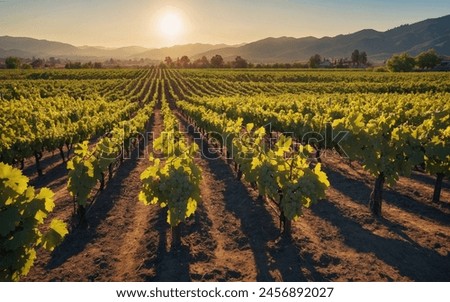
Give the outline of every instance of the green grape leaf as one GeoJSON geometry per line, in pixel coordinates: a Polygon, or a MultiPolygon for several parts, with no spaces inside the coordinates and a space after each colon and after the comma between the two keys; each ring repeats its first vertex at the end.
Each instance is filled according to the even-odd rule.
{"type": "Polygon", "coordinates": [[[44,202],[45,207],[45,211],[50,212],[52,212],[55,206],[54,199],[54,192],[49,189],[44,187],[40,190],[39,194],[36,195],[35,198],[44,202]]]}
{"type": "Polygon", "coordinates": [[[17,225],[20,221],[21,216],[18,208],[14,206],[9,206],[4,210],[0,211],[0,235],[2,236],[6,236],[15,229],[17,225]]]}
{"type": "Polygon", "coordinates": [[[67,227],[65,223],[62,221],[57,219],[53,219],[50,225],[50,229],[46,232],[42,238],[42,240],[41,245],[46,249],[50,251],[53,251],[55,247],[61,243],[63,239],[68,233],[67,227]]]}
{"type": "Polygon", "coordinates": [[[2,204],[6,205],[10,204],[12,201],[11,197],[14,198],[14,195],[19,195],[25,192],[28,184],[28,178],[22,174],[20,170],[16,169],[9,165],[0,162],[0,189],[2,190],[2,194],[0,194],[0,207],[2,204]]]}

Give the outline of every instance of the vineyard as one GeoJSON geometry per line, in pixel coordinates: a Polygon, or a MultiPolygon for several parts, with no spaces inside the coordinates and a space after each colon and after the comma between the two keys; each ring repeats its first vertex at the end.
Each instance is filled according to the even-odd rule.
{"type": "Polygon", "coordinates": [[[403,74],[351,71],[165,69],[152,67],[147,69],[48,70],[0,71],[0,281],[450,281],[450,74],[428,72],[403,74]]]}

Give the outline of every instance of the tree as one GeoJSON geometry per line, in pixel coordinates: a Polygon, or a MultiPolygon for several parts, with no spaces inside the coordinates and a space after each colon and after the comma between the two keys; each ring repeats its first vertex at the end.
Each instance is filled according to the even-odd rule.
{"type": "Polygon", "coordinates": [[[205,68],[209,67],[210,64],[209,61],[206,56],[202,56],[201,60],[200,58],[201,65],[204,69],[205,68]]]}
{"type": "Polygon", "coordinates": [[[6,68],[11,69],[17,69],[21,66],[21,62],[19,58],[15,57],[7,57],[5,61],[6,68]]]}
{"type": "Polygon", "coordinates": [[[166,63],[167,67],[173,67],[173,61],[171,57],[170,56],[166,56],[164,62],[166,63]]]}
{"type": "Polygon", "coordinates": [[[31,62],[31,66],[34,68],[42,68],[44,66],[45,62],[43,59],[37,58],[39,59],[35,59],[31,62]]]}
{"type": "Polygon", "coordinates": [[[315,55],[310,57],[309,62],[308,64],[310,68],[316,68],[320,65],[321,61],[322,60],[320,55],[319,54],[315,54],[315,55]]]}
{"type": "Polygon", "coordinates": [[[65,68],[68,69],[78,69],[82,68],[82,66],[81,62],[69,62],[65,64],[65,68]]]}
{"type": "Polygon", "coordinates": [[[209,67],[209,61],[207,57],[203,56],[200,60],[201,65],[199,65],[203,68],[209,67]]]}
{"type": "Polygon", "coordinates": [[[205,57],[207,56],[201,56],[203,57],[196,60],[192,63],[192,66],[195,68],[205,68],[209,67],[209,60],[205,57]]]}
{"type": "Polygon", "coordinates": [[[247,68],[248,66],[248,62],[240,56],[238,56],[235,59],[234,63],[233,61],[233,67],[238,68],[247,68]]]}
{"type": "Polygon", "coordinates": [[[211,58],[210,63],[212,67],[216,68],[220,68],[224,66],[224,61],[222,56],[217,54],[211,58]]]}
{"type": "Polygon", "coordinates": [[[179,63],[180,67],[185,68],[189,67],[190,61],[190,59],[185,55],[183,56],[182,56],[178,63],[179,63]]]}
{"type": "Polygon", "coordinates": [[[408,54],[407,53],[403,53],[401,54],[392,56],[387,62],[387,67],[390,71],[397,72],[407,72],[412,71],[415,65],[415,59],[408,54]]]}
{"type": "Polygon", "coordinates": [[[92,68],[93,66],[92,62],[90,60],[89,62],[82,64],[81,68],[88,69],[92,68]]]}
{"type": "Polygon", "coordinates": [[[356,49],[352,52],[351,56],[351,60],[353,64],[354,65],[358,65],[359,67],[360,55],[359,51],[360,50],[356,49]]]}
{"type": "Polygon", "coordinates": [[[416,58],[416,64],[419,68],[424,69],[431,69],[438,65],[441,61],[439,57],[434,49],[430,49],[427,51],[425,51],[419,54],[416,58]]]}
{"type": "Polygon", "coordinates": [[[367,53],[365,51],[361,51],[363,52],[359,53],[358,63],[362,65],[366,65],[368,60],[367,59],[367,53]]]}
{"type": "Polygon", "coordinates": [[[48,61],[48,65],[51,67],[53,67],[57,64],[60,64],[61,63],[60,60],[54,57],[50,57],[48,61]]]}

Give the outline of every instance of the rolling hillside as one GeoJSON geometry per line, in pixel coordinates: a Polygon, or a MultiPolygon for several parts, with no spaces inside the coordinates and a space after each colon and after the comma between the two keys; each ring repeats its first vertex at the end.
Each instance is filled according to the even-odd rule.
{"type": "Polygon", "coordinates": [[[264,39],[236,48],[225,48],[200,54],[209,57],[215,54],[220,54],[227,60],[239,55],[253,62],[282,62],[305,61],[312,55],[317,53],[326,57],[348,57],[355,48],[366,51],[370,61],[383,61],[396,53],[407,52],[414,56],[433,47],[439,54],[450,55],[450,15],[441,18],[431,19],[409,25],[405,25],[383,32],[367,29],[350,34],[319,38],[311,37],[299,38],[285,37],[264,39]]]}

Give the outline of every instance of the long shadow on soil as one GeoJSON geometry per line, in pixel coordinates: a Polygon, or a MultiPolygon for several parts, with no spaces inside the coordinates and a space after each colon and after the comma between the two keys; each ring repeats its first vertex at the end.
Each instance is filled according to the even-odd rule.
{"type": "Polygon", "coordinates": [[[201,203],[195,212],[194,217],[180,225],[181,229],[182,243],[181,247],[177,249],[168,248],[168,241],[169,237],[167,232],[171,231],[167,221],[167,209],[160,209],[155,217],[151,219],[148,227],[158,231],[158,242],[149,242],[147,246],[148,255],[144,268],[155,271],[154,275],[148,275],[144,276],[144,281],[159,282],[185,282],[208,279],[209,277],[213,278],[215,276],[191,276],[189,266],[196,262],[208,261],[211,256],[202,251],[199,252],[190,250],[188,244],[184,243],[185,239],[192,234],[198,235],[195,242],[191,243],[195,246],[198,245],[206,246],[212,252],[216,245],[208,231],[211,227],[212,223],[207,216],[201,203]]]}
{"type": "MultiPolygon", "coordinates": [[[[427,218],[445,225],[450,225],[450,216],[433,206],[425,204],[388,188],[385,188],[383,192],[383,202],[396,206],[407,212],[427,218]]],[[[351,198],[351,200],[360,204],[367,205],[372,189],[364,182],[351,178],[349,178],[337,171],[328,168],[325,169],[331,184],[337,190],[351,198]]]]}
{"type": "MultiPolygon", "coordinates": [[[[43,172],[45,176],[52,173],[52,169],[56,166],[59,166],[60,164],[64,164],[60,155],[59,156],[59,152],[45,152],[43,157],[40,161],[40,165],[43,172]]],[[[43,178],[41,177],[37,177],[37,173],[35,161],[34,157],[31,157],[25,160],[25,166],[23,170],[23,174],[28,176],[31,178],[35,177],[38,178],[43,178]]],[[[66,151],[65,154],[66,157],[66,151]]]]}
{"type": "MultiPolygon", "coordinates": [[[[34,157],[31,157],[25,160],[25,166],[22,172],[31,179],[30,183],[39,188],[47,185],[55,180],[60,178],[60,171],[63,166],[63,174],[67,174],[66,165],[67,167],[67,150],[64,151],[65,160],[64,163],[57,148],[56,150],[52,151],[46,151],[43,153],[43,157],[40,161],[40,165],[43,172],[43,175],[39,177],[37,176],[36,163],[34,157]]],[[[89,140],[89,143],[92,144],[97,141],[98,137],[94,137],[89,140]]],[[[73,150],[71,150],[69,159],[73,157],[73,150]]]]}
{"type": "MultiPolygon", "coordinates": [[[[419,181],[423,183],[432,187],[434,187],[436,179],[436,176],[434,175],[429,175],[421,172],[413,171],[411,174],[410,178],[414,180],[419,181]]],[[[450,189],[450,182],[448,178],[444,178],[443,182],[442,183],[442,189],[450,189]]]]}
{"type": "Polygon", "coordinates": [[[86,214],[87,226],[80,225],[76,227],[69,233],[61,244],[56,248],[52,254],[52,258],[46,266],[46,269],[53,269],[60,266],[62,264],[68,259],[84,250],[85,246],[97,236],[97,228],[100,224],[107,216],[109,212],[114,206],[114,200],[117,200],[120,196],[122,188],[122,181],[127,178],[137,165],[138,163],[137,155],[133,152],[132,158],[123,162],[121,166],[117,169],[116,173],[112,179],[106,184],[106,188],[100,193],[92,206],[88,210],[87,214],[86,214]]]}
{"type": "Polygon", "coordinates": [[[68,171],[66,167],[68,163],[60,161],[59,163],[45,170],[44,176],[31,178],[30,183],[33,186],[37,188],[47,187],[50,186],[50,188],[56,188],[64,184],[67,180],[66,176],[68,171]]]}
{"type": "Polygon", "coordinates": [[[144,276],[144,281],[157,282],[184,282],[191,281],[189,275],[189,249],[185,246],[182,245],[179,249],[167,249],[167,242],[168,238],[167,233],[171,231],[166,221],[167,217],[167,209],[159,209],[156,216],[151,219],[148,227],[158,231],[158,242],[149,242],[147,245],[147,259],[144,264],[146,269],[150,269],[156,273],[144,276]]]}
{"type": "Polygon", "coordinates": [[[225,188],[223,193],[226,204],[226,209],[232,213],[240,220],[242,230],[248,239],[248,242],[253,252],[258,270],[257,281],[274,281],[274,277],[270,273],[272,270],[280,274],[283,281],[307,281],[301,270],[302,260],[300,257],[300,251],[292,242],[284,240],[279,241],[270,247],[268,247],[268,243],[277,239],[279,235],[279,230],[273,222],[273,219],[265,207],[262,198],[255,200],[249,196],[247,189],[240,181],[236,180],[232,170],[223,160],[208,160],[213,176],[223,180],[225,188]],[[268,253],[272,259],[272,263],[269,262],[268,253]]]}
{"type": "MultiPolygon", "coordinates": [[[[416,281],[450,281],[450,255],[445,257],[432,250],[424,248],[420,246],[411,240],[405,241],[380,237],[367,230],[359,223],[346,216],[337,206],[328,200],[324,200],[312,207],[312,211],[319,217],[329,222],[339,229],[344,239],[345,244],[353,248],[360,253],[374,253],[376,257],[394,268],[398,269],[401,275],[406,276],[416,281]]],[[[387,221],[387,224],[395,227],[395,223],[387,221]]]]}
{"type": "Polygon", "coordinates": [[[232,213],[240,220],[243,233],[248,239],[248,243],[254,255],[257,269],[257,281],[275,281],[270,271],[278,271],[281,275],[282,281],[307,281],[307,278],[302,274],[300,252],[296,246],[290,242],[279,241],[281,242],[272,248],[267,247],[268,242],[276,240],[279,232],[273,221],[272,217],[263,204],[261,200],[253,200],[246,188],[235,176],[230,166],[217,156],[209,151],[207,141],[201,139],[198,132],[194,132],[193,127],[189,126],[189,133],[195,138],[195,142],[199,145],[210,169],[215,178],[223,180],[225,188],[224,195],[225,204],[226,209],[232,213]],[[270,254],[273,261],[271,264],[267,254],[270,254]]]}

